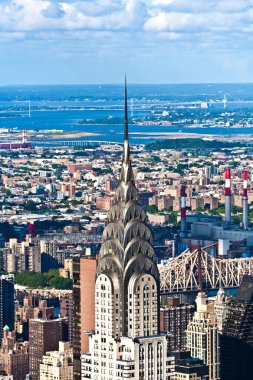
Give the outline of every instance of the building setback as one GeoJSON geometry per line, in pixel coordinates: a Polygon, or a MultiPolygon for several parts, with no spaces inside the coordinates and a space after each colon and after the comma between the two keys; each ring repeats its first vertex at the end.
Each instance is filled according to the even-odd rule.
{"type": "Polygon", "coordinates": [[[186,351],[182,352],[172,352],[175,357],[175,370],[173,380],[209,380],[208,370],[208,366],[204,365],[202,360],[198,359],[191,358],[190,353],[191,352],[186,351]]]}

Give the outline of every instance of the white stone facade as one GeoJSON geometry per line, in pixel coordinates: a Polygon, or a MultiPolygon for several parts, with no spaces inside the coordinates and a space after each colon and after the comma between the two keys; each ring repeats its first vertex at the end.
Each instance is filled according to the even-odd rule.
{"type": "Polygon", "coordinates": [[[219,380],[219,338],[216,315],[214,309],[214,303],[208,304],[207,298],[204,293],[199,293],[196,299],[197,309],[194,315],[193,320],[189,322],[186,333],[187,339],[186,348],[190,351],[193,358],[198,358],[202,360],[209,368],[209,380],[219,380]]]}
{"type": "Polygon", "coordinates": [[[63,342],[59,342],[59,351],[48,352],[43,356],[42,361],[40,365],[40,380],[73,380],[73,352],[68,343],[63,342]]]}

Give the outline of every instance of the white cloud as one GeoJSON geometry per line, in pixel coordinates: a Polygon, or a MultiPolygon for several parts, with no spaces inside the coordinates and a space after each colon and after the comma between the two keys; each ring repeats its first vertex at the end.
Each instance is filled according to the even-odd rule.
{"type": "Polygon", "coordinates": [[[198,33],[205,32],[222,33],[236,30],[251,33],[253,26],[253,2],[249,0],[238,0],[234,1],[228,0],[111,0],[5,0],[0,3],[0,31],[9,32],[34,32],[43,30],[52,31],[66,30],[71,31],[79,30],[86,31],[92,30],[101,31],[127,31],[141,30],[145,32],[160,33],[180,33],[181,37],[185,33],[198,33]]]}
{"type": "Polygon", "coordinates": [[[189,47],[217,49],[217,46],[226,49],[232,48],[236,49],[238,44],[251,49],[253,28],[253,0],[247,0],[118,0],[0,0],[0,43],[10,38],[19,40],[23,38],[40,40],[61,41],[61,46],[64,46],[63,36],[69,40],[92,40],[96,34],[96,45],[106,42],[108,46],[115,44],[115,35],[119,41],[123,33],[127,33],[132,42],[133,47],[137,46],[141,48],[141,44],[152,44],[152,39],[163,47],[175,41],[179,44],[187,43],[189,47]],[[233,43],[235,38],[238,43],[233,43]]]}
{"type": "Polygon", "coordinates": [[[150,0],[149,7],[152,8],[168,9],[172,11],[191,12],[191,13],[219,11],[227,13],[235,13],[239,11],[247,10],[247,9],[251,8],[252,4],[251,0],[238,0],[234,1],[228,0],[207,0],[209,1],[198,0],[150,0]]]}
{"type": "Polygon", "coordinates": [[[141,28],[143,23],[145,8],[142,2],[138,0],[102,0],[74,1],[42,0],[13,0],[8,2],[0,3],[0,30],[9,31],[35,31],[43,29],[48,30],[76,30],[80,29],[85,30],[120,30],[141,28]]]}
{"type": "Polygon", "coordinates": [[[210,32],[217,33],[232,32],[236,30],[242,33],[247,32],[253,24],[253,2],[250,0],[239,0],[235,1],[227,0],[210,0],[206,1],[198,0],[152,0],[148,10],[149,16],[144,25],[145,31],[160,32],[172,32],[189,33],[210,32]]]}

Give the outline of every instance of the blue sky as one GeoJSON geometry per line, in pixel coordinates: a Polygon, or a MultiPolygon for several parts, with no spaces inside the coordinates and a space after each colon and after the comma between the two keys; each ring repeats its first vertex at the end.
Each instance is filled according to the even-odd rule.
{"type": "Polygon", "coordinates": [[[253,1],[249,0],[61,0],[0,0],[0,85],[7,84],[80,83],[120,83],[126,71],[130,83],[175,83],[220,82],[253,82],[253,1]]]}

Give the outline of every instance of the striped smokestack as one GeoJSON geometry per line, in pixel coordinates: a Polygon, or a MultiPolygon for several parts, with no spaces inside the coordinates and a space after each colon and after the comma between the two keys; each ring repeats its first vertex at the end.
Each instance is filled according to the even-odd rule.
{"type": "Polygon", "coordinates": [[[186,233],[186,187],[183,183],[181,186],[181,236],[184,237],[186,233]]]}
{"type": "Polygon", "coordinates": [[[22,142],[24,145],[27,141],[27,132],[28,131],[24,130],[22,132],[22,142]]]}
{"type": "Polygon", "coordinates": [[[248,173],[245,169],[243,172],[243,228],[246,229],[248,228],[248,204],[247,183],[248,173]]]}
{"type": "Polygon", "coordinates": [[[228,168],[226,168],[225,175],[225,222],[227,223],[231,223],[231,176],[230,169],[228,168]]]}

